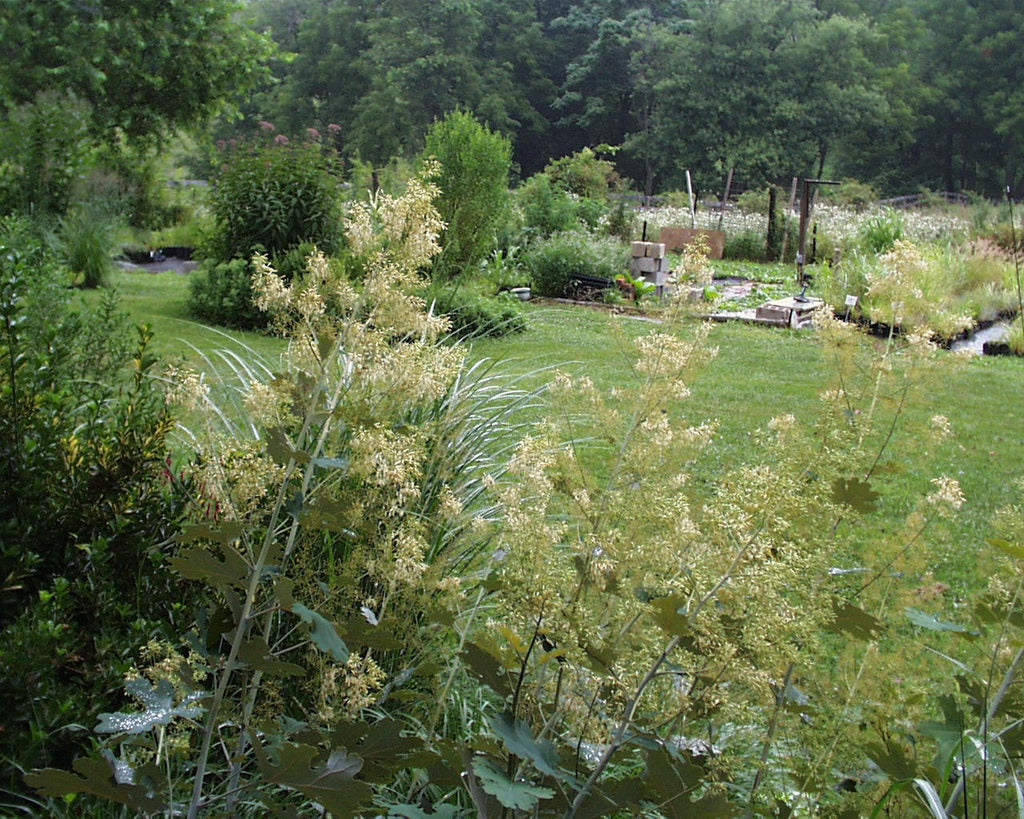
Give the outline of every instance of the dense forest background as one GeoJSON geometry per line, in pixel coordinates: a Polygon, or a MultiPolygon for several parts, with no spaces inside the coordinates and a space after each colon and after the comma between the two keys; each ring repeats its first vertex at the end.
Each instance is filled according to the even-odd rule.
{"type": "Polygon", "coordinates": [[[342,152],[375,164],[417,150],[429,125],[450,110],[464,109],[513,138],[515,161],[523,178],[583,146],[609,145],[621,172],[645,193],[683,188],[686,169],[707,189],[719,189],[730,168],[744,188],[787,182],[796,174],[848,177],[871,183],[881,193],[904,193],[920,188],[999,195],[1008,184],[1019,194],[1024,181],[1024,64],[1018,51],[1024,30],[1024,5],[1014,0],[555,0],[250,0],[250,25],[275,39],[279,49],[271,80],[246,99],[247,128],[264,118],[286,132],[333,125],[342,152]]]}
{"type": "Polygon", "coordinates": [[[143,157],[168,133],[199,130],[199,146],[253,133],[259,122],[273,123],[279,134],[303,135],[313,127],[347,159],[380,168],[394,158],[416,155],[431,124],[453,110],[466,111],[513,140],[515,167],[521,179],[586,146],[600,148],[635,189],[649,194],[684,188],[687,169],[701,190],[720,191],[731,169],[737,191],[808,175],[858,179],[886,195],[921,189],[976,192],[990,196],[1024,192],[1024,62],[1019,56],[1024,10],[1019,0],[370,0],[139,0],[133,4],[0,0],[0,114],[16,123],[20,106],[40,105],[40,94],[68,94],[55,102],[63,133],[86,105],[93,138],[143,157]],[[227,100],[242,117],[220,117],[227,100]]]}

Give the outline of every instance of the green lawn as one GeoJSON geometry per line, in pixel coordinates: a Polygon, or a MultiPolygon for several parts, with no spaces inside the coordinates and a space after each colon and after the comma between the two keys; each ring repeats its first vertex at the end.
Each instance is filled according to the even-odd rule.
{"type": "MultiPolygon", "coordinates": [[[[882,515],[880,531],[897,524],[917,499],[931,490],[930,479],[943,474],[959,479],[967,499],[958,522],[944,533],[932,566],[935,577],[961,591],[980,582],[987,561],[985,544],[993,511],[1013,498],[1012,483],[1024,474],[1024,360],[978,357],[954,377],[940,378],[918,397],[897,426],[895,441],[876,482],[882,515]],[[927,448],[902,431],[923,423],[935,412],[949,417],[956,435],[937,447],[927,448]]],[[[714,325],[710,338],[719,355],[696,376],[690,397],[679,410],[692,423],[717,418],[720,432],[700,468],[712,473],[750,456],[750,433],[781,413],[791,413],[801,420],[812,424],[819,407],[818,394],[831,377],[813,332],[730,323],[714,325]]],[[[598,308],[529,304],[527,310],[529,330],[504,339],[475,341],[470,347],[470,358],[492,358],[513,373],[533,373],[528,379],[540,386],[554,367],[589,376],[601,390],[630,385],[629,340],[656,326],[644,318],[614,316],[598,308]]],[[[155,331],[155,349],[166,358],[181,356],[201,367],[201,358],[191,347],[209,354],[218,349],[250,349],[272,361],[284,351],[285,341],[256,333],[215,330],[195,322],[187,316],[187,277],[173,273],[118,272],[111,277],[124,309],[139,323],[148,323],[155,331]]]]}

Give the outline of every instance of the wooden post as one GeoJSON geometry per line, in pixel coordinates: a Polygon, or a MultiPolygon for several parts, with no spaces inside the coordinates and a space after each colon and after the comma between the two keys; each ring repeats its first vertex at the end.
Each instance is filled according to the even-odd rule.
{"type": "Polygon", "coordinates": [[[798,181],[797,177],[792,178],[791,194],[783,225],[782,251],[778,260],[784,263],[788,247],[788,225],[795,203],[798,181]]]}
{"type": "Polygon", "coordinates": [[[692,184],[691,174],[689,170],[685,170],[688,195],[688,200],[691,219],[691,228],[696,229],[695,203],[692,184]]]}
{"type": "Polygon", "coordinates": [[[718,229],[721,230],[723,222],[725,209],[727,205],[731,190],[734,169],[730,168],[728,172],[727,177],[724,195],[720,205],[720,213],[718,225],[718,229]]]}

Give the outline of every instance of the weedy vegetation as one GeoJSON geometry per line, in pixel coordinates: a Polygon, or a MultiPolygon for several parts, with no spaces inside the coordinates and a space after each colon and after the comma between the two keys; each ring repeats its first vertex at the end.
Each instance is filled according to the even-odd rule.
{"type": "MultiPolygon", "coordinates": [[[[4,596],[22,608],[3,623],[4,691],[20,692],[5,728],[4,809],[27,815],[295,815],[445,817],[998,815],[1023,803],[1020,676],[1024,536],[1014,382],[1018,361],[969,361],[938,346],[979,315],[1006,311],[1009,257],[980,245],[925,243],[909,218],[882,248],[880,216],[833,239],[853,243],[837,266],[818,266],[815,287],[830,302],[855,293],[876,335],[824,308],[813,332],[706,324],[689,300],[649,301],[645,315],[495,300],[489,289],[528,282],[538,292],[564,296],[574,280],[622,277],[627,257],[619,240],[599,235],[607,168],[588,155],[554,166],[519,199],[518,234],[468,238],[444,261],[438,168],[431,158],[399,188],[348,202],[334,254],[302,241],[276,255],[237,253],[230,294],[202,293],[236,319],[254,310],[270,335],[223,332],[189,321],[185,280],[114,272],[128,310],[186,341],[153,358],[149,330],[132,339],[107,290],[75,308],[62,286],[60,258],[23,221],[6,222],[1,261],[5,485],[4,596]],[[476,317],[459,328],[458,315],[477,299],[476,317]]],[[[719,274],[748,275],[752,262],[716,263],[698,246],[677,263],[680,280],[709,286],[719,274]]],[[[242,173],[231,196],[250,202],[242,173]]],[[[488,139],[460,119],[452,131],[488,139]]]]}

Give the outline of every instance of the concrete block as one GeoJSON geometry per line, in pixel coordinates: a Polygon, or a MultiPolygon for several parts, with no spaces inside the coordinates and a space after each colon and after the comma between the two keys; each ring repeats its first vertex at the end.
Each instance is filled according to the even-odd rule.
{"type": "Polygon", "coordinates": [[[647,251],[645,255],[652,258],[660,259],[666,257],[666,247],[664,243],[647,243],[647,251]]]}
{"type": "Polygon", "coordinates": [[[638,258],[645,257],[647,254],[646,247],[648,243],[638,241],[632,242],[631,251],[632,258],[638,258]]]}
{"type": "Polygon", "coordinates": [[[659,260],[654,258],[645,257],[643,258],[634,258],[630,265],[631,269],[644,274],[653,273],[659,269],[659,260]]]}

